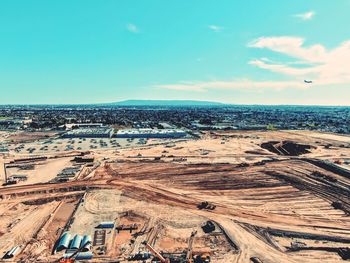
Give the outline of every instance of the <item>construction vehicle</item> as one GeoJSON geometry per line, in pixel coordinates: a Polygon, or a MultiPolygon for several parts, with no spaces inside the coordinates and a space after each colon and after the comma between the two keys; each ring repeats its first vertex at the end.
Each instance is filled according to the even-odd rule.
{"type": "Polygon", "coordinates": [[[73,263],[75,262],[75,258],[78,254],[78,253],[82,252],[85,248],[91,244],[91,241],[87,241],[85,244],[78,249],[72,254],[69,257],[65,258],[64,257],[59,260],[59,263],[73,263]]]}
{"type": "Polygon", "coordinates": [[[201,203],[197,205],[197,208],[201,210],[203,209],[210,210],[214,210],[216,207],[216,205],[212,204],[207,201],[205,201],[201,202],[201,203]]]}
{"type": "Polygon", "coordinates": [[[216,228],[214,223],[211,221],[207,221],[206,223],[202,224],[201,228],[203,229],[204,233],[210,233],[214,231],[215,231],[216,228]]]}
{"type": "Polygon", "coordinates": [[[156,250],[149,244],[148,245],[147,241],[144,241],[142,244],[146,246],[146,247],[156,258],[160,260],[161,263],[171,263],[169,259],[167,257],[167,259],[165,258],[156,250]]]}
{"type": "Polygon", "coordinates": [[[342,203],[338,201],[333,201],[331,205],[333,206],[333,208],[342,210],[343,208],[344,210],[344,207],[342,203]]]}

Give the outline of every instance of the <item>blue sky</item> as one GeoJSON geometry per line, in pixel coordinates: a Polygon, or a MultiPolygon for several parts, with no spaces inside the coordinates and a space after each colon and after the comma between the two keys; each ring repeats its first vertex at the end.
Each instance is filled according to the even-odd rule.
{"type": "Polygon", "coordinates": [[[258,1],[254,0],[104,0],[61,0],[57,1],[37,0],[1,0],[0,8],[0,104],[25,103],[88,103],[117,101],[127,99],[185,99],[210,100],[242,104],[295,104],[350,105],[350,5],[350,0],[285,0],[281,1],[271,0],[258,1]],[[312,84],[305,84],[304,79],[314,80],[312,84]]]}

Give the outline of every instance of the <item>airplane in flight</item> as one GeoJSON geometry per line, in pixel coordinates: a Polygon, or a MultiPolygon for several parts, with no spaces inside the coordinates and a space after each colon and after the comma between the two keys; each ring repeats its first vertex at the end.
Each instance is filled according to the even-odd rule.
{"type": "Polygon", "coordinates": [[[314,82],[310,80],[304,80],[304,83],[310,84],[314,82]]]}

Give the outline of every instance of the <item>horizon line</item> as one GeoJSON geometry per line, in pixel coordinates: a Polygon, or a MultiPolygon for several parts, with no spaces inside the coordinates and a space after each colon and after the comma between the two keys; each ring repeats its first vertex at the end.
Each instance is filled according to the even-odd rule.
{"type": "MultiPolygon", "coordinates": [[[[316,107],[350,107],[350,103],[349,105],[319,104],[274,104],[252,103],[228,103],[219,101],[197,100],[184,100],[186,99],[173,100],[166,99],[162,100],[152,99],[148,100],[129,99],[113,102],[106,102],[84,103],[8,103],[6,104],[0,103],[0,107],[7,106],[90,106],[94,105],[99,106],[109,105],[111,106],[130,107],[136,106],[140,107],[145,106],[160,106],[164,107],[169,106],[173,106],[171,105],[131,105],[133,104],[127,105],[117,105],[118,103],[129,101],[169,101],[175,101],[173,102],[182,101],[204,102],[222,104],[220,105],[207,105],[212,106],[218,107],[223,106],[283,106],[316,107]],[[110,105],[115,103],[116,105],[110,105]]],[[[173,105],[174,106],[185,106],[189,107],[192,105],[173,105]]],[[[194,105],[192,106],[201,107],[206,105],[194,105]]]]}

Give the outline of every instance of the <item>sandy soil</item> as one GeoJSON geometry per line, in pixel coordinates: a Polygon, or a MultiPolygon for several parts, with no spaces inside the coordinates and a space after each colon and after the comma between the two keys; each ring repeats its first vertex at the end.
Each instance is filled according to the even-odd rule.
{"type": "MultiPolygon", "coordinates": [[[[96,226],[102,221],[114,221],[116,225],[138,223],[140,228],[132,234],[108,230],[106,236],[106,253],[99,254],[97,248],[93,248],[95,255],[94,262],[102,262],[107,259],[127,262],[127,257],[139,252],[148,251],[141,243],[145,240],[161,252],[183,253],[187,250],[189,235],[196,229],[198,233],[194,242],[194,253],[210,253],[213,262],[250,262],[251,257],[258,257],[263,263],[288,262],[343,262],[338,252],[340,248],[348,248],[350,243],[350,189],[350,177],[331,168],[310,162],[312,157],[333,163],[337,160],[345,162],[349,155],[348,136],[296,131],[250,132],[235,131],[205,134],[202,139],[177,142],[167,141],[162,144],[137,145],[130,148],[94,150],[94,156],[102,163],[92,174],[82,180],[53,184],[20,185],[0,189],[1,202],[0,207],[0,244],[3,249],[13,244],[4,240],[13,240],[28,249],[18,256],[30,260],[39,259],[43,262],[59,258],[61,254],[54,256],[48,255],[54,241],[60,234],[63,226],[75,207],[75,203],[68,203],[64,201],[70,193],[86,191],[84,202],[80,203],[69,230],[74,234],[95,234],[96,226]],[[298,156],[282,156],[260,148],[261,142],[286,140],[312,145],[311,153],[298,156]],[[216,225],[215,233],[207,234],[202,231],[201,225],[211,219],[216,225]],[[197,204],[203,201],[208,201],[216,206],[215,210],[198,209],[197,204]],[[304,243],[310,250],[292,251],[292,242],[304,243]],[[38,232],[38,228],[50,220],[49,226],[38,232]],[[49,235],[50,242],[41,242],[44,235],[49,235]],[[25,235],[19,238],[23,230],[25,235]]],[[[51,166],[37,165],[35,172],[48,174],[66,165],[69,159],[56,159],[51,166]]],[[[40,177],[39,183],[50,178],[40,177]]]]}
{"type": "Polygon", "coordinates": [[[69,227],[69,231],[74,234],[85,235],[89,235],[93,236],[95,228],[102,222],[108,221],[112,221],[114,222],[117,216],[118,206],[119,201],[121,192],[114,190],[99,190],[97,191],[88,192],[85,197],[74,216],[75,220],[74,220],[72,225],[69,227]]]}
{"type": "Polygon", "coordinates": [[[22,250],[25,244],[31,240],[32,236],[40,230],[41,226],[45,223],[49,216],[58,204],[56,202],[52,202],[44,205],[37,206],[29,212],[22,214],[17,214],[16,212],[15,218],[11,220],[11,223],[7,226],[6,233],[0,237],[0,241],[1,253],[5,253],[9,249],[15,245],[20,245],[22,250]]]}
{"type": "Polygon", "coordinates": [[[34,170],[21,170],[17,168],[7,168],[8,176],[17,175],[27,175],[29,180],[19,182],[17,185],[25,185],[39,183],[43,183],[48,182],[56,177],[59,172],[66,167],[72,167],[72,162],[70,161],[74,158],[66,157],[68,158],[64,158],[50,159],[43,162],[39,162],[36,166],[34,170]]]}
{"type": "Polygon", "coordinates": [[[45,139],[54,137],[58,135],[58,133],[54,132],[28,132],[21,131],[17,132],[12,132],[6,137],[6,141],[8,142],[15,143],[25,143],[42,140],[45,139]]]}
{"type": "MultiPolygon", "coordinates": [[[[332,161],[341,161],[345,167],[350,169],[350,144],[346,143],[349,137],[336,135],[313,132],[297,131],[278,131],[264,132],[260,131],[252,132],[249,131],[245,132],[236,131],[232,132],[219,132],[212,135],[206,134],[203,139],[195,140],[188,140],[180,142],[152,146],[136,147],[132,149],[121,149],[117,156],[122,159],[153,159],[159,157],[164,161],[170,162],[201,163],[230,163],[234,164],[247,163],[252,163],[264,160],[275,159],[285,159],[285,157],[274,154],[260,147],[263,142],[274,141],[283,141],[288,140],[313,146],[311,153],[300,156],[303,157],[315,158],[332,161]],[[325,145],[333,145],[329,148],[325,145]],[[339,141],[343,138],[346,141],[339,141]]],[[[111,156],[116,155],[111,153],[111,156]]]]}
{"type": "Polygon", "coordinates": [[[0,184],[2,185],[5,181],[5,177],[4,164],[4,160],[2,156],[0,156],[0,184]]]}
{"type": "Polygon", "coordinates": [[[37,235],[36,239],[29,243],[23,252],[22,255],[23,260],[35,262],[35,261],[30,259],[36,258],[39,260],[46,261],[50,260],[54,261],[57,256],[53,257],[51,255],[54,250],[54,246],[56,242],[62,233],[66,224],[73,212],[77,204],[77,199],[68,199],[60,202],[54,211],[51,215],[51,217],[40,230],[37,235]]]}

